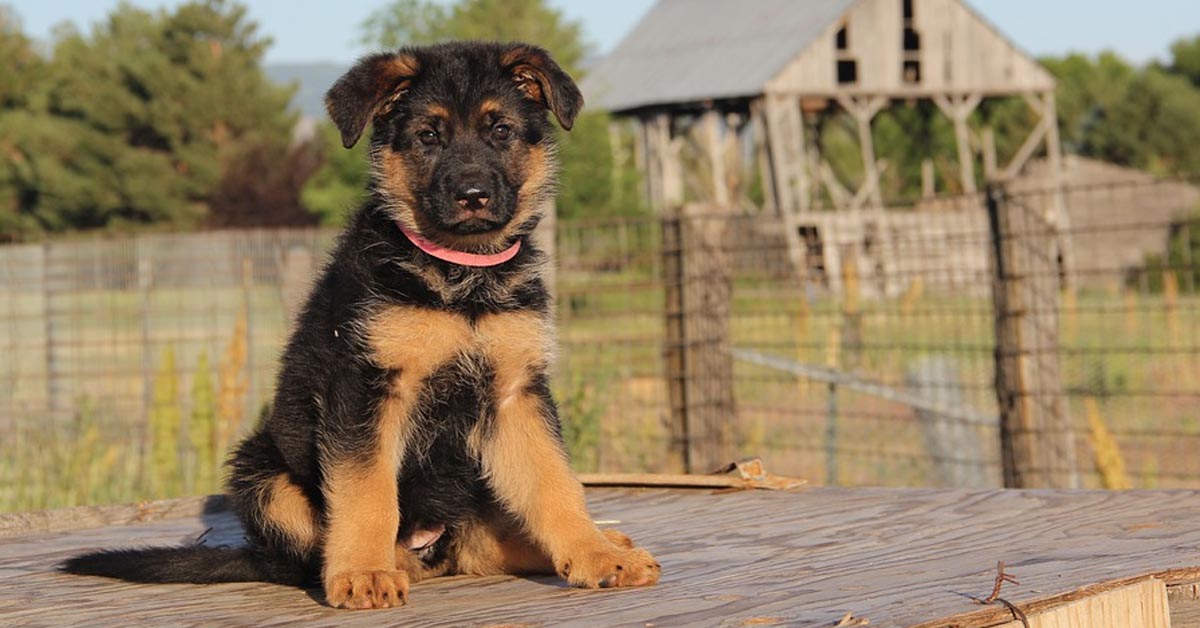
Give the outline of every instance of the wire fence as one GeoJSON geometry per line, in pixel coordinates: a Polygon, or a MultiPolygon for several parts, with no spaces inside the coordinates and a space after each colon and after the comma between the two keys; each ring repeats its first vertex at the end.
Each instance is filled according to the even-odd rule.
{"type": "MultiPolygon", "coordinates": [[[[791,216],[792,234],[778,217],[699,209],[676,216],[558,222],[557,302],[561,351],[555,386],[566,424],[564,434],[580,470],[633,471],[699,470],[713,456],[760,455],[774,471],[829,484],[999,486],[1016,459],[1059,438],[1061,446],[1023,461],[1026,472],[1060,474],[1081,487],[1200,487],[1200,400],[1200,190],[1186,182],[1137,180],[1050,192],[1012,189],[995,198],[963,197],[911,208],[791,216]]],[[[271,399],[277,360],[293,316],[335,235],[327,230],[273,230],[87,239],[0,247],[0,427],[8,444],[0,468],[0,509],[125,500],[216,489],[217,475],[206,471],[271,399]]]]}
{"type": "Polygon", "coordinates": [[[604,469],[669,469],[696,453],[695,440],[728,438],[728,455],[761,455],[778,471],[834,484],[993,486],[1008,484],[1108,487],[1194,487],[1200,484],[1200,460],[1187,454],[1200,444],[1200,190],[1187,182],[1139,178],[1051,191],[1006,189],[991,207],[984,196],[940,200],[933,207],[796,215],[797,239],[789,244],[783,224],[773,217],[720,213],[704,207],[690,219],[698,232],[718,231],[716,238],[685,246],[684,265],[701,263],[698,273],[673,268],[672,219],[566,224],[560,231],[560,309],[566,371],[580,382],[583,424],[594,427],[575,449],[592,452],[586,462],[604,469]],[[714,315],[707,294],[715,285],[728,292],[724,335],[673,336],[672,320],[714,315]],[[732,374],[728,382],[674,354],[679,347],[703,347],[728,356],[732,374]],[[728,416],[727,436],[713,435],[690,399],[696,390],[728,416]],[[1005,477],[1014,464],[1023,469],[1024,478],[1005,477]],[[730,402],[712,391],[728,386],[730,402]]]}

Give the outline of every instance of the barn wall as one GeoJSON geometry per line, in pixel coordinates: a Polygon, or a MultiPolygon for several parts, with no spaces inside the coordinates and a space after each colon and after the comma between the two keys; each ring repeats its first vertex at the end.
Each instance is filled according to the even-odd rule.
{"type": "Polygon", "coordinates": [[[835,37],[842,24],[836,22],[804,52],[768,83],[766,91],[801,93],[807,95],[834,95],[840,93],[882,93],[919,96],[942,92],[980,93],[988,94],[1043,91],[1054,88],[1053,78],[1034,60],[1018,49],[971,9],[958,0],[914,0],[914,27],[920,35],[920,83],[911,85],[903,80],[903,31],[902,0],[863,0],[844,17],[849,39],[849,55],[857,60],[857,84],[839,85],[837,81],[835,37]]]}

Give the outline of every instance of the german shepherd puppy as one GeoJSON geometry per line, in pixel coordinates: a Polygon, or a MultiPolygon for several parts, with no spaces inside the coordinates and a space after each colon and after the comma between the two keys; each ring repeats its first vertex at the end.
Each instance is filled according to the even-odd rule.
{"type": "Polygon", "coordinates": [[[574,82],[542,49],[525,44],[450,43],[365,57],[335,83],[326,96],[327,109],[348,149],[372,125],[370,199],[356,212],[314,288],[285,350],[272,410],[233,453],[227,488],[249,543],[243,548],[193,546],[103,551],[72,558],[64,571],[146,582],[266,581],[301,586],[320,583],[329,605],[356,610],[404,605],[411,582],[446,574],[557,574],[576,587],[651,586],[661,575],[655,559],[620,532],[598,530],[586,509],[584,491],[569,467],[548,377],[554,346],[551,304],[539,270],[546,260],[530,236],[556,183],[554,134],[547,110],[569,131],[584,101],[574,82]]]}

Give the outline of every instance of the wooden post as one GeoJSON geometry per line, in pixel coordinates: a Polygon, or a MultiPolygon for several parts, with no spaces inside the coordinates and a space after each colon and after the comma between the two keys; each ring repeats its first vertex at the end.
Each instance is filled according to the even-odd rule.
{"type": "Polygon", "coordinates": [[[922,188],[922,198],[928,200],[936,197],[936,184],[934,162],[927,158],[922,160],[921,166],[922,188]]]}
{"type": "MultiPolygon", "coordinates": [[[[768,95],[763,98],[762,110],[769,142],[772,175],[771,179],[775,192],[776,204],[783,228],[790,261],[798,281],[802,284],[807,274],[806,261],[806,248],[800,236],[796,213],[804,211],[808,208],[801,200],[808,189],[803,185],[799,195],[791,182],[797,171],[807,177],[807,171],[802,166],[798,169],[793,166],[797,159],[803,162],[803,137],[792,136],[787,108],[798,108],[792,99],[781,95],[768,95]]],[[[796,132],[802,132],[802,125],[796,132]]]]}
{"type": "Polygon", "coordinates": [[[620,175],[625,165],[625,151],[623,146],[621,129],[619,123],[614,120],[608,123],[607,128],[609,138],[611,158],[610,183],[610,199],[616,203],[625,200],[620,198],[620,175]]]}
{"type": "Polygon", "coordinates": [[[1065,411],[1064,394],[1059,365],[1058,321],[1060,285],[1055,252],[1057,247],[1055,229],[1046,221],[1042,212],[1009,198],[1001,187],[989,186],[987,201],[993,265],[996,350],[996,390],[1001,418],[1001,440],[1004,486],[1011,488],[1074,488],[1078,486],[1074,436],[1069,414],[1065,411]]]}
{"type": "Polygon", "coordinates": [[[670,441],[668,445],[666,469],[670,472],[685,473],[689,470],[688,458],[686,378],[683,292],[684,286],[682,219],[678,214],[665,215],[662,220],[662,246],[665,300],[665,324],[666,338],[664,355],[670,413],[669,426],[670,441]]]}
{"type": "Polygon", "coordinates": [[[636,123],[637,138],[635,155],[642,178],[643,198],[649,208],[661,213],[663,205],[661,198],[661,178],[660,163],[656,155],[655,129],[652,120],[648,118],[639,118],[636,123]]]}
{"type": "Polygon", "coordinates": [[[728,254],[725,244],[730,219],[726,214],[728,207],[689,205],[663,221],[667,341],[666,361],[671,413],[671,444],[668,462],[672,469],[693,473],[704,473],[735,459],[732,359],[729,344],[729,322],[731,295],[728,254]]]}
{"type": "Polygon", "coordinates": [[[802,209],[796,193],[794,178],[796,172],[793,166],[797,152],[797,139],[793,135],[787,114],[787,108],[792,105],[790,98],[777,94],[767,94],[763,99],[763,115],[765,121],[774,189],[774,193],[781,216],[802,209]]]}
{"type": "Polygon", "coordinates": [[[1043,123],[1047,131],[1046,143],[1047,147],[1047,156],[1053,192],[1052,210],[1054,222],[1059,232],[1060,255],[1062,262],[1062,272],[1068,289],[1073,289],[1078,284],[1075,275],[1075,259],[1070,235],[1072,230],[1069,210],[1067,206],[1063,160],[1057,117],[1056,96],[1054,90],[1043,94],[1043,123]]]}
{"type": "Polygon", "coordinates": [[[757,168],[761,179],[764,196],[764,208],[768,213],[775,214],[779,211],[779,206],[776,193],[777,185],[771,161],[767,136],[767,122],[763,104],[763,99],[759,98],[750,103],[750,121],[752,129],[757,168]]]}
{"type": "Polygon", "coordinates": [[[965,95],[958,97],[939,94],[934,96],[934,102],[952,121],[954,125],[962,191],[967,194],[974,194],[977,190],[974,172],[974,159],[970,144],[970,132],[968,124],[969,117],[982,100],[981,94],[965,95]]]}
{"type": "Polygon", "coordinates": [[[996,181],[999,173],[998,168],[994,129],[990,126],[983,128],[982,135],[982,147],[985,181],[991,183],[996,181]]]}
{"type": "Polygon", "coordinates": [[[662,207],[663,212],[674,211],[684,200],[683,172],[679,154],[680,144],[672,135],[672,116],[668,112],[655,115],[652,134],[654,138],[654,153],[652,157],[658,162],[659,182],[662,207]]]}
{"type": "Polygon", "coordinates": [[[710,106],[703,114],[702,124],[705,138],[704,144],[709,164],[711,183],[713,193],[712,200],[719,206],[729,206],[730,198],[723,147],[720,115],[718,111],[710,106]]]}

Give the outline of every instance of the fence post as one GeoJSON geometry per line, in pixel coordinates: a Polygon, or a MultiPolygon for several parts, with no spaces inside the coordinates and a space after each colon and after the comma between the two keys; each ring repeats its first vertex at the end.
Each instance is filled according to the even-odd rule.
{"type": "Polygon", "coordinates": [[[1073,432],[1069,414],[1064,407],[1064,393],[1060,376],[1058,324],[1060,291],[1059,245],[1054,228],[1040,211],[1008,196],[1001,186],[988,186],[987,201],[992,258],[996,346],[995,355],[996,391],[1000,414],[1000,431],[1004,486],[1010,488],[1074,488],[1078,486],[1073,432]]]}
{"type": "Polygon", "coordinates": [[[663,219],[663,247],[666,296],[666,367],[671,410],[669,464],[672,470],[707,472],[735,458],[732,358],[729,345],[729,324],[731,288],[726,237],[730,222],[720,209],[706,206],[685,206],[679,213],[663,219]]]}

